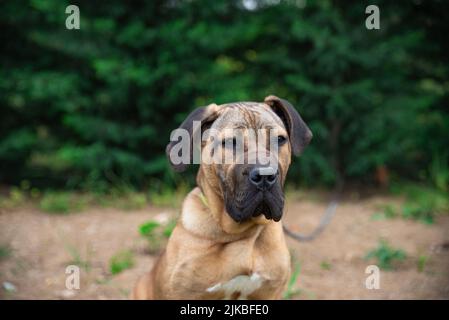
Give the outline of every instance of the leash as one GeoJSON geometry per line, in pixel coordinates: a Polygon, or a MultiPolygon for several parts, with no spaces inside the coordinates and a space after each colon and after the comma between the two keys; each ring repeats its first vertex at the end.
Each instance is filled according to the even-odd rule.
{"type": "Polygon", "coordinates": [[[292,238],[300,242],[310,241],[315,239],[318,235],[322,233],[334,216],[336,212],[339,202],[341,196],[341,192],[343,188],[343,183],[338,183],[333,193],[333,196],[318,226],[309,234],[303,234],[294,232],[289,229],[283,224],[283,229],[286,234],[292,238]]]}

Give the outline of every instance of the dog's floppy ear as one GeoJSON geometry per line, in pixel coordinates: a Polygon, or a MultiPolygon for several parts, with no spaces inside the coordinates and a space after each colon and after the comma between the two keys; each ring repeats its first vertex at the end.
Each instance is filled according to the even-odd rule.
{"type": "Polygon", "coordinates": [[[182,123],[178,129],[184,130],[184,133],[188,133],[189,143],[189,151],[188,149],[189,157],[187,163],[185,162],[177,163],[173,162],[171,151],[180,141],[173,141],[172,136],[170,142],[166,148],[166,154],[168,158],[171,165],[175,171],[180,172],[187,170],[188,165],[193,163],[194,145],[194,141],[198,134],[200,135],[198,140],[201,146],[201,135],[204,130],[217,118],[217,111],[218,107],[216,104],[212,104],[205,107],[198,108],[191,112],[188,116],[182,123]],[[194,126],[194,121],[202,122],[200,126],[194,126]]]}
{"type": "Polygon", "coordinates": [[[277,97],[273,95],[265,97],[264,102],[268,104],[273,110],[281,119],[286,127],[288,133],[290,138],[292,149],[294,155],[299,155],[302,151],[309,143],[313,136],[313,134],[294,107],[287,101],[283,99],[277,97]]]}

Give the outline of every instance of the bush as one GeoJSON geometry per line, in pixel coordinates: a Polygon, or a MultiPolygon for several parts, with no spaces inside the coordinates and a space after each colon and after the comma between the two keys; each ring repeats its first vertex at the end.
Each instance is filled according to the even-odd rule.
{"type": "Polygon", "coordinates": [[[377,168],[383,168],[400,177],[431,180],[441,188],[448,188],[448,157],[440,152],[446,149],[449,134],[448,93],[447,79],[449,71],[446,22],[440,13],[449,11],[449,2],[403,2],[377,1],[381,9],[381,30],[367,31],[364,26],[366,4],[359,1],[289,1],[258,1],[250,11],[241,0],[225,1],[147,1],[136,4],[115,0],[102,7],[91,1],[77,1],[81,14],[81,30],[71,31],[64,29],[68,0],[30,1],[5,1],[0,12],[2,67],[0,71],[0,182],[18,185],[22,179],[28,179],[35,187],[74,188],[105,191],[111,185],[125,183],[141,189],[149,186],[149,181],[158,180],[169,186],[174,186],[176,177],[169,169],[164,152],[171,130],[175,129],[193,108],[213,102],[222,103],[239,100],[261,100],[270,93],[291,100],[314,132],[314,140],[300,160],[294,162],[289,175],[291,181],[332,185],[339,179],[372,182],[377,168]]]}

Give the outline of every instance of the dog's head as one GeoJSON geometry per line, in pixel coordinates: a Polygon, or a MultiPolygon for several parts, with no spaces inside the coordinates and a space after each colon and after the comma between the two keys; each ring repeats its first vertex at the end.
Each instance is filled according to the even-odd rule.
{"type": "Polygon", "coordinates": [[[215,189],[216,193],[222,196],[226,211],[235,222],[266,219],[281,220],[284,204],[284,194],[283,189],[292,154],[299,155],[312,139],[312,133],[293,106],[287,101],[274,96],[268,96],[263,103],[249,102],[242,102],[219,105],[214,104],[194,110],[180,126],[181,132],[172,136],[172,141],[167,147],[166,151],[172,165],[176,171],[184,171],[189,163],[200,163],[200,174],[210,187],[215,189]],[[175,136],[188,139],[188,146],[180,144],[181,140],[175,140],[175,136]],[[197,158],[201,153],[201,161],[197,158]]]}

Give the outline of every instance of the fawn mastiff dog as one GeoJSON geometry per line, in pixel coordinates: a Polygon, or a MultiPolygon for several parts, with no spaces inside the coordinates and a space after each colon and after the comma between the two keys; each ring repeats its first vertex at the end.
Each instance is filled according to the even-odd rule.
{"type": "MultiPolygon", "coordinates": [[[[202,121],[198,130],[207,135],[201,141],[201,151],[211,144],[223,148],[223,154],[233,154],[231,163],[216,163],[204,161],[211,154],[203,152],[197,176],[197,186],[185,197],[180,218],[168,242],[166,249],[158,259],[151,272],[143,276],[138,282],[132,294],[133,299],[280,299],[290,276],[290,258],[280,221],[283,213],[284,201],[283,188],[292,154],[299,155],[312,139],[312,133],[293,106],[288,102],[275,96],[267,96],[263,103],[241,102],[219,105],[213,104],[194,110],[181,125],[191,136],[195,134],[194,121],[202,121]],[[277,148],[275,155],[269,147],[262,151],[276,161],[275,170],[258,162],[244,163],[234,160],[240,157],[249,158],[251,140],[245,135],[242,153],[235,155],[235,138],[229,129],[253,129],[258,140],[261,131],[275,129],[277,148]],[[205,133],[213,129],[218,133],[213,139],[205,133]]],[[[188,164],[183,163],[175,164],[169,156],[172,167],[177,171],[184,171],[188,164]]],[[[172,140],[165,151],[170,155],[176,143],[172,140]]]]}

